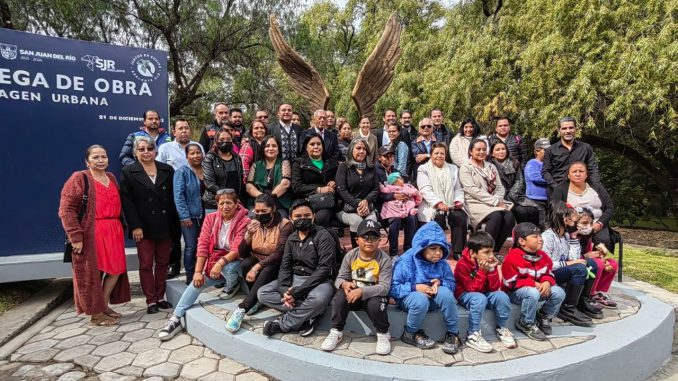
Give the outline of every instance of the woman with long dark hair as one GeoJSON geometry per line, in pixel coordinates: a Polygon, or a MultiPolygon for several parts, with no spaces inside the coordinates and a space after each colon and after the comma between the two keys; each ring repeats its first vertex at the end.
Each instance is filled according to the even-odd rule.
{"type": "MultiPolygon", "coordinates": [[[[261,142],[259,157],[260,155],[261,159],[253,164],[249,173],[246,186],[247,193],[253,199],[264,193],[275,197],[278,211],[283,217],[287,217],[289,208],[291,201],[291,196],[288,191],[291,184],[290,180],[291,176],[291,169],[289,161],[282,159],[282,154],[280,142],[276,137],[268,135],[261,142]]],[[[254,205],[252,201],[248,206],[254,205]]]]}
{"type": "Polygon", "coordinates": [[[470,117],[463,120],[461,123],[459,131],[450,142],[449,153],[453,163],[459,168],[469,160],[469,147],[471,142],[476,139],[483,139],[487,141],[484,135],[482,135],[480,127],[474,118],[470,117]]]}
{"type": "Polygon", "coordinates": [[[215,137],[214,143],[211,149],[207,154],[203,162],[203,166],[206,190],[203,196],[205,203],[207,214],[215,212],[217,208],[215,197],[218,190],[227,188],[235,190],[239,198],[244,194],[244,185],[243,166],[239,156],[233,152],[234,142],[232,133],[222,128],[215,137]]]}
{"type": "Polygon", "coordinates": [[[243,143],[239,153],[242,162],[244,173],[244,181],[246,182],[251,166],[256,162],[262,159],[260,147],[263,140],[268,134],[268,127],[264,122],[258,119],[256,119],[251,122],[248,137],[243,143]]]}

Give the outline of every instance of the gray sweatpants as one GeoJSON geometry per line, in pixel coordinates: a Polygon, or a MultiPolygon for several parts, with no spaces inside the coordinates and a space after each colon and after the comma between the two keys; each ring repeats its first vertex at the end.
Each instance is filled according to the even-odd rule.
{"type": "MultiPolygon", "coordinates": [[[[296,301],[296,305],[293,309],[283,306],[277,280],[275,280],[258,289],[258,298],[261,303],[284,313],[280,320],[280,326],[283,332],[296,331],[305,321],[323,314],[326,308],[329,304],[334,293],[334,288],[332,284],[329,280],[317,286],[309,292],[306,298],[300,301],[296,301]]],[[[293,275],[293,286],[298,286],[304,283],[308,277],[293,275]]]]}

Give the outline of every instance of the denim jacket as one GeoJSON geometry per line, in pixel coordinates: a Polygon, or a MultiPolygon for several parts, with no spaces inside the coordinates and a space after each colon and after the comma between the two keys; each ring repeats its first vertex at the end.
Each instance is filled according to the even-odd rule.
{"type": "Polygon", "coordinates": [[[201,187],[199,179],[187,164],[176,170],[173,181],[175,203],[179,219],[182,221],[194,218],[200,219],[203,215],[202,198],[200,193],[201,187]]]}

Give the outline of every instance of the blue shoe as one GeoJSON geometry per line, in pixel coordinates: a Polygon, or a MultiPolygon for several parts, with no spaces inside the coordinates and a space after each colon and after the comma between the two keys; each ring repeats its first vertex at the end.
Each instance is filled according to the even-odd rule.
{"type": "Polygon", "coordinates": [[[247,311],[246,315],[249,316],[253,315],[257,313],[258,313],[262,306],[262,304],[261,303],[257,301],[255,305],[248,311],[247,311]]]}
{"type": "Polygon", "coordinates": [[[245,310],[241,308],[238,308],[231,314],[227,322],[226,321],[225,329],[231,333],[235,333],[240,329],[242,321],[245,315],[245,310]]]}

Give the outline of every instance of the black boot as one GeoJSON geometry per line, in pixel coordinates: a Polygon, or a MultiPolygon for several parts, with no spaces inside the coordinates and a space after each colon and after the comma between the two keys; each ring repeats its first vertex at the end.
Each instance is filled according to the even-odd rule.
{"type": "Polygon", "coordinates": [[[578,302],[578,309],[583,313],[592,318],[597,319],[602,319],[604,316],[602,312],[602,306],[592,300],[590,297],[591,290],[593,286],[594,279],[587,279],[585,283],[584,288],[578,302]]]}
{"type": "Polygon", "coordinates": [[[353,232],[350,232],[350,237],[352,248],[354,248],[358,247],[357,240],[356,242],[357,237],[357,233],[353,232]]]}
{"type": "Polygon", "coordinates": [[[562,305],[558,314],[559,318],[565,321],[568,321],[577,326],[589,327],[593,326],[591,318],[583,314],[576,308],[579,299],[584,288],[584,285],[575,285],[571,282],[568,282],[566,289],[566,295],[562,305]]]}

